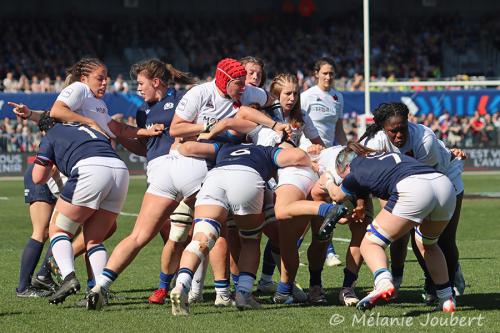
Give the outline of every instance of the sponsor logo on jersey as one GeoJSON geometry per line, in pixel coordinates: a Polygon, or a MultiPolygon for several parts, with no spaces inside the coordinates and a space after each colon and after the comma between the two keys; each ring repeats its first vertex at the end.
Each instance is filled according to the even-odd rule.
{"type": "Polygon", "coordinates": [[[173,108],[174,107],[174,103],[170,102],[167,103],[166,102],[163,108],[164,110],[168,110],[173,108]]]}
{"type": "Polygon", "coordinates": [[[312,103],[310,107],[311,111],[321,113],[327,113],[329,110],[329,108],[325,105],[322,103],[312,103]]]}
{"type": "Polygon", "coordinates": [[[145,111],[146,115],[150,113],[151,110],[150,109],[146,109],[145,111]]]}
{"type": "Polygon", "coordinates": [[[214,105],[212,101],[210,100],[208,100],[205,106],[208,108],[214,108],[214,105]]]}
{"type": "Polygon", "coordinates": [[[107,108],[105,107],[96,107],[96,112],[101,113],[107,113],[107,108]]]}
{"type": "Polygon", "coordinates": [[[337,102],[338,102],[338,98],[336,94],[332,96],[334,101],[337,102]]]}

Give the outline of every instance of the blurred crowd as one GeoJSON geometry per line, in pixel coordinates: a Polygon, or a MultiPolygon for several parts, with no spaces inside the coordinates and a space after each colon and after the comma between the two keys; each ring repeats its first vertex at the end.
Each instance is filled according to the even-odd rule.
{"type": "MultiPolygon", "coordinates": [[[[302,19],[288,15],[259,15],[243,17],[204,19],[182,19],[155,20],[155,24],[143,24],[137,21],[118,22],[32,19],[19,24],[16,20],[5,20],[0,35],[2,46],[0,50],[0,91],[29,93],[60,92],[64,85],[65,68],[83,56],[95,56],[105,60],[111,54],[125,59],[125,48],[149,49],[167,62],[184,62],[183,67],[197,76],[201,82],[213,79],[214,65],[223,57],[241,58],[250,54],[264,59],[268,80],[281,71],[297,73],[303,91],[314,85],[313,62],[321,56],[331,56],[336,62],[336,89],[343,91],[359,91],[364,89],[362,20],[361,13],[356,12],[341,18],[328,18],[318,21],[314,18],[302,19]]],[[[468,23],[456,16],[427,18],[418,23],[392,18],[390,22],[378,19],[371,22],[371,81],[391,82],[399,80],[419,81],[426,80],[484,80],[492,72],[476,77],[465,75],[443,78],[443,43],[459,52],[477,44],[479,35],[490,34],[494,40],[494,46],[500,48],[500,22],[495,18],[468,23]]],[[[451,116],[446,112],[437,117],[431,114],[411,119],[431,127],[448,146],[471,147],[499,146],[500,114],[466,117],[451,116]]],[[[0,152],[33,152],[38,146],[40,135],[36,126],[28,121],[5,119],[0,124],[0,152]]],[[[136,90],[126,73],[108,79],[109,92],[127,92],[136,90]]],[[[346,114],[344,127],[350,139],[357,139],[359,120],[357,116],[346,114]]],[[[370,88],[374,90],[406,90],[441,89],[415,86],[416,87],[370,88]]],[[[134,125],[133,116],[122,120],[134,125]]],[[[445,89],[460,89],[458,86],[445,89]]]]}
{"type": "MultiPolygon", "coordinates": [[[[415,117],[410,114],[409,118],[411,122],[424,124],[432,129],[440,139],[444,141],[448,147],[459,147],[463,148],[480,147],[500,147],[500,111],[492,115],[489,114],[481,115],[477,111],[473,117],[466,117],[450,116],[447,111],[438,117],[431,114],[415,117]]],[[[34,152],[37,151],[41,136],[37,126],[34,122],[18,118],[14,119],[5,118],[0,123],[0,153],[34,152]]],[[[358,140],[359,117],[355,114],[344,114],[344,127],[348,140],[358,140]]],[[[125,117],[121,114],[115,114],[112,119],[124,122],[132,126],[136,126],[136,122],[134,117],[125,117]]]]}
{"type": "MultiPolygon", "coordinates": [[[[202,81],[211,80],[216,62],[224,57],[240,58],[249,55],[257,56],[265,60],[268,79],[280,72],[296,72],[305,90],[313,84],[312,69],[313,61],[322,56],[330,56],[335,60],[336,66],[337,89],[350,91],[363,90],[363,53],[362,18],[359,12],[340,18],[328,18],[318,21],[313,18],[303,20],[290,16],[262,15],[232,18],[155,20],[155,24],[144,24],[138,21],[116,22],[61,20],[30,20],[19,24],[14,20],[5,20],[0,36],[3,45],[0,51],[0,91],[11,92],[59,92],[62,86],[65,68],[83,56],[95,56],[106,60],[111,53],[126,62],[125,49],[142,49],[195,74],[202,81]]],[[[430,17],[418,23],[392,18],[390,23],[380,19],[371,21],[371,81],[389,82],[401,79],[414,81],[443,79],[443,43],[459,52],[468,46],[477,44],[480,35],[499,36],[494,32],[500,32],[500,22],[495,18],[466,23],[462,18],[450,17],[430,17]]],[[[130,89],[119,82],[127,84],[128,74],[113,78],[114,91],[126,91],[130,89]]],[[[495,73],[481,73],[480,77],[461,75],[446,79],[463,80],[480,80],[495,73]]]]}

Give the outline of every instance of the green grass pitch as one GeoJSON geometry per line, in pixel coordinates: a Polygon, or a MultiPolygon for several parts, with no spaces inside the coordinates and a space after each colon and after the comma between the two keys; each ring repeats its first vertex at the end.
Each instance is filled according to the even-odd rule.
{"type": "MultiPolygon", "coordinates": [[[[328,294],[329,305],[322,307],[265,305],[262,310],[240,312],[234,308],[218,309],[213,306],[214,293],[212,279],[208,276],[205,292],[205,302],[191,307],[192,316],[177,319],[171,315],[169,303],[162,306],[147,304],[147,298],[158,282],[159,264],[162,242],[157,236],[139,255],[127,270],[122,273],[112,288],[120,297],[101,312],[89,312],[72,304],[83,296],[83,292],[68,298],[64,304],[57,306],[49,305],[46,299],[20,299],[15,296],[21,252],[31,233],[28,210],[23,200],[23,181],[0,181],[0,332],[172,332],[196,331],[245,332],[263,331],[276,332],[340,331],[350,332],[500,332],[500,242],[500,199],[464,199],[458,235],[458,244],[460,251],[460,260],[467,284],[465,295],[459,298],[459,311],[452,315],[431,312],[431,308],[421,303],[422,274],[412,253],[408,257],[400,301],[380,307],[364,314],[355,309],[340,306],[337,299],[342,280],[342,267],[331,268],[325,267],[323,274],[323,282],[328,294]]],[[[467,192],[500,192],[500,174],[476,175],[467,174],[464,178],[467,192]]],[[[145,189],[144,178],[131,181],[124,212],[137,214],[145,189]]],[[[121,215],[117,232],[105,245],[110,251],[133,227],[135,217],[121,215]]],[[[356,290],[359,296],[364,296],[371,288],[372,278],[366,266],[362,266],[356,290]]],[[[305,253],[310,237],[309,235],[301,248],[301,264],[297,281],[304,287],[308,286],[307,259],[305,253]]],[[[77,261],[77,274],[84,286],[86,277],[83,261],[80,257],[77,261]]],[[[335,230],[335,238],[348,238],[348,228],[341,226],[335,230]]],[[[335,244],[338,253],[345,255],[347,244],[338,240],[335,244]]],[[[265,302],[269,301],[269,296],[260,296],[260,301],[265,302]]]]}

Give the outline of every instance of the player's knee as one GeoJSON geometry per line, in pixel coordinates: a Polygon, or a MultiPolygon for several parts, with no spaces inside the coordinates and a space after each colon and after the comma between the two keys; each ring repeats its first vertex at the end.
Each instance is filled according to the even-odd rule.
{"type": "Polygon", "coordinates": [[[390,245],[393,240],[383,228],[381,228],[377,223],[375,219],[368,227],[366,231],[366,238],[373,243],[377,244],[385,249],[386,248],[390,245]]]}
{"type": "Polygon", "coordinates": [[[221,227],[219,222],[215,220],[207,218],[198,218],[194,220],[195,224],[193,232],[193,239],[190,243],[186,248],[186,251],[193,253],[199,257],[201,261],[215,245],[216,242],[220,235],[220,229],[221,227]]]}
{"type": "Polygon", "coordinates": [[[170,216],[171,224],[169,235],[169,239],[175,242],[185,242],[189,235],[189,231],[193,222],[193,210],[187,205],[182,200],[174,211],[170,216]]]}
{"type": "Polygon", "coordinates": [[[291,217],[288,213],[286,207],[276,206],[274,207],[275,219],[278,220],[285,220],[291,218],[291,217]]]}

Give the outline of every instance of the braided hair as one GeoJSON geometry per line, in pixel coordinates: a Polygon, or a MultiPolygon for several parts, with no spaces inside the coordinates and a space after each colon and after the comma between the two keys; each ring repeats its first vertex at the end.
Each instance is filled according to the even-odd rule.
{"type": "Polygon", "coordinates": [[[393,102],[391,103],[383,103],[378,106],[373,113],[374,119],[374,123],[368,126],[365,132],[358,141],[359,142],[366,138],[370,139],[375,136],[375,134],[381,130],[383,130],[385,122],[391,117],[398,116],[404,119],[408,119],[409,110],[407,106],[403,103],[399,102],[393,102]]]}
{"type": "Polygon", "coordinates": [[[72,66],[66,69],[66,73],[65,86],[67,86],[75,82],[79,82],[82,75],[88,75],[94,70],[99,67],[106,67],[104,63],[100,59],[96,58],[82,58],[76,63],[72,66]]]}
{"type": "MultiPolygon", "coordinates": [[[[281,73],[276,76],[272,81],[270,88],[270,93],[274,96],[279,100],[282,91],[284,87],[287,83],[293,83],[297,88],[298,93],[298,80],[296,75],[288,73],[281,73]]],[[[290,125],[294,127],[301,127],[304,123],[301,111],[300,95],[301,94],[297,93],[297,99],[294,106],[291,111],[289,117],[290,121],[290,125]]]]}

